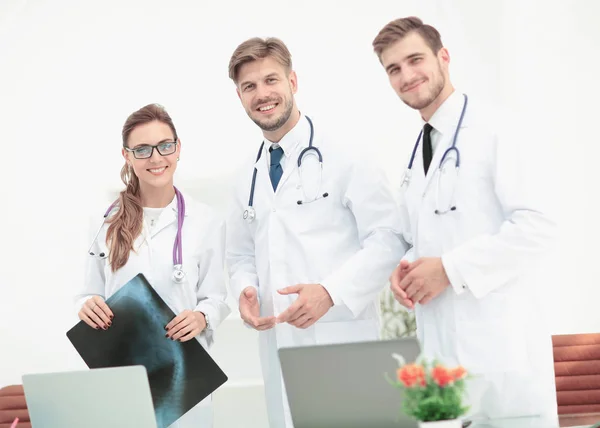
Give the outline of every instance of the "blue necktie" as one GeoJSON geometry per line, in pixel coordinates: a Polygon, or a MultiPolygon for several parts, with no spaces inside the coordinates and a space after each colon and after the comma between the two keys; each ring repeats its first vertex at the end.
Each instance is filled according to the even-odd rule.
{"type": "Polygon", "coordinates": [[[283,155],[283,148],[279,147],[273,150],[272,146],[269,150],[270,152],[270,166],[269,173],[272,184],[274,191],[275,191],[280,180],[283,172],[280,162],[283,155]]]}

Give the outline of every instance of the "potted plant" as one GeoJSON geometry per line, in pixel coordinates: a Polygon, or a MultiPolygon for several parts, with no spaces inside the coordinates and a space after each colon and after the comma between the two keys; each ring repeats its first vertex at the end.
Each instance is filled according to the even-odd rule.
{"type": "Polygon", "coordinates": [[[380,298],[380,303],[382,323],[382,329],[381,334],[383,339],[389,339],[416,336],[416,321],[414,311],[409,311],[398,302],[388,287],[382,291],[380,298]]]}
{"type": "Polygon", "coordinates": [[[461,366],[449,368],[434,360],[431,364],[426,361],[410,364],[404,364],[400,356],[394,355],[394,358],[398,359],[400,364],[394,380],[387,379],[393,386],[403,391],[402,408],[403,412],[417,420],[420,428],[462,428],[462,422],[461,417],[469,410],[468,406],[463,405],[463,397],[465,389],[465,381],[468,372],[461,366]]]}

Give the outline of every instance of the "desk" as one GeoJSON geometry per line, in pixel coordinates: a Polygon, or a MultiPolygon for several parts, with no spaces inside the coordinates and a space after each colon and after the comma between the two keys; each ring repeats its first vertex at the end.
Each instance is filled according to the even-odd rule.
{"type": "Polygon", "coordinates": [[[575,428],[591,428],[596,424],[600,423],[600,414],[576,414],[572,415],[563,415],[559,416],[558,421],[540,418],[529,417],[519,418],[511,418],[499,420],[473,421],[469,428],[562,428],[566,427],[575,428]]]}

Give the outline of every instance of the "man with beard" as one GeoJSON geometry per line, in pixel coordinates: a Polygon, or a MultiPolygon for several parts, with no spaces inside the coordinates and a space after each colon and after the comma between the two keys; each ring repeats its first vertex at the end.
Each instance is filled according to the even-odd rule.
{"type": "Polygon", "coordinates": [[[376,36],[373,46],[394,90],[405,104],[419,112],[423,122],[423,129],[414,147],[402,185],[401,201],[409,220],[412,248],[392,274],[391,288],[398,301],[408,308],[415,310],[418,334],[425,356],[438,358],[450,365],[460,364],[476,375],[469,386],[472,415],[494,418],[540,415],[555,419],[557,414],[551,336],[544,324],[539,297],[544,295],[541,282],[535,278],[537,268],[551,250],[555,232],[553,223],[547,216],[537,180],[541,177],[528,171],[524,164],[528,159],[522,150],[531,142],[518,134],[507,135],[508,123],[502,123],[501,116],[487,111],[479,101],[455,90],[449,78],[449,52],[442,44],[439,32],[416,17],[409,17],[390,22],[376,36]]]}
{"type": "Polygon", "coordinates": [[[282,347],[301,346],[375,340],[379,338],[378,298],[391,272],[408,247],[401,234],[402,222],[399,210],[382,172],[369,166],[365,159],[356,160],[347,154],[347,148],[336,144],[323,133],[324,125],[299,111],[294,98],[298,82],[289,51],[283,42],[275,38],[252,38],[238,46],[230,60],[229,75],[235,84],[239,98],[248,115],[263,132],[263,142],[251,141],[259,150],[257,156],[241,173],[234,193],[227,224],[226,255],[232,295],[238,298],[241,317],[247,325],[259,331],[259,343],[269,421],[272,428],[293,427],[276,350],[282,347]]]}

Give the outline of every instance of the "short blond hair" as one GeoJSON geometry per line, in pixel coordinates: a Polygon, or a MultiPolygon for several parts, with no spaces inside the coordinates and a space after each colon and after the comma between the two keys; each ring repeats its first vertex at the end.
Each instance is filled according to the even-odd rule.
{"type": "Polygon", "coordinates": [[[271,57],[284,66],[288,74],[292,69],[292,60],[291,55],[286,45],[280,39],[273,37],[264,39],[256,37],[247,40],[239,45],[233,53],[229,63],[229,77],[237,84],[239,68],[247,63],[260,59],[271,57]]]}
{"type": "Polygon", "coordinates": [[[378,34],[375,38],[372,44],[375,52],[380,59],[383,51],[391,45],[407,36],[409,34],[414,32],[420,35],[436,55],[443,46],[440,34],[434,27],[423,23],[421,19],[417,17],[409,17],[397,19],[388,23],[378,34]]]}

